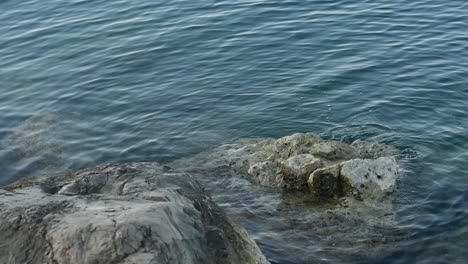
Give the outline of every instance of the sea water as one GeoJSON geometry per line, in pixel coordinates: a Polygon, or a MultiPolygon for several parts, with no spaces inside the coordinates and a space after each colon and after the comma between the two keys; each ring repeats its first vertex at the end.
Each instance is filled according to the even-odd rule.
{"type": "MultiPolygon", "coordinates": [[[[392,0],[289,1],[245,0],[227,1],[221,0],[175,1],[122,0],[118,1],[88,0],[2,0],[0,6],[0,184],[7,184],[22,177],[85,167],[110,162],[145,161],[168,162],[214,148],[225,142],[239,138],[284,136],[297,132],[314,132],[325,138],[350,142],[356,139],[379,141],[396,147],[403,153],[402,163],[405,171],[399,181],[398,222],[409,230],[405,240],[396,244],[389,254],[377,259],[358,260],[367,263],[467,263],[468,257],[468,2],[461,0],[392,0]]],[[[300,253],[286,252],[256,232],[255,224],[246,226],[271,261],[279,263],[301,263],[300,253]]]]}

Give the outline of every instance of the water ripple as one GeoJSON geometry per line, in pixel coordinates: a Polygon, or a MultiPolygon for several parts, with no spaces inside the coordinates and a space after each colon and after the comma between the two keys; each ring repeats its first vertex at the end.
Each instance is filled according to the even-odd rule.
{"type": "MultiPolygon", "coordinates": [[[[401,184],[400,216],[402,226],[407,226],[410,236],[404,244],[395,246],[395,253],[387,257],[365,260],[369,263],[464,263],[467,229],[466,204],[468,121],[468,3],[462,0],[372,1],[251,1],[146,1],[140,0],[98,1],[76,0],[72,1],[28,0],[20,2],[5,0],[0,2],[0,81],[0,151],[1,185],[25,176],[82,167],[107,162],[140,161],[170,161],[209,149],[229,140],[244,137],[278,137],[297,132],[315,131],[324,137],[350,142],[358,138],[378,141],[393,145],[402,151],[407,170],[401,184]]],[[[270,243],[277,233],[256,233],[255,223],[244,219],[245,223],[272,260],[282,263],[300,263],[301,250],[308,249],[313,263],[336,262],[321,258],[314,248],[289,242],[290,254],[283,247],[270,243]]],[[[314,241],[315,237],[303,237],[304,241],[314,241]]]]}

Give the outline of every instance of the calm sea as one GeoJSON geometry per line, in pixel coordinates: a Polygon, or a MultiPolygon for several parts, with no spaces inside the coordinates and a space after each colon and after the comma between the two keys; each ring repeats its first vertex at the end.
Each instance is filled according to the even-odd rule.
{"type": "MultiPolygon", "coordinates": [[[[404,153],[405,172],[400,181],[403,198],[398,206],[400,223],[411,227],[408,241],[395,247],[392,254],[365,263],[468,263],[468,2],[463,0],[361,0],[315,1],[219,0],[179,1],[121,0],[1,0],[0,6],[0,185],[26,176],[79,168],[108,162],[147,161],[167,162],[207,150],[233,139],[247,137],[278,137],[298,132],[315,132],[325,138],[350,142],[356,139],[374,140],[395,146],[404,153]]],[[[298,263],[295,256],[268,249],[268,241],[259,240],[269,259],[282,263],[298,263]]]]}

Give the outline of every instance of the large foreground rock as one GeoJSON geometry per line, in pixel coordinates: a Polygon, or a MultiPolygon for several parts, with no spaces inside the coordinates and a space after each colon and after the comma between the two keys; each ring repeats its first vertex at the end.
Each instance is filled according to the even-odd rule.
{"type": "Polygon", "coordinates": [[[170,173],[156,163],[133,163],[109,165],[37,179],[24,180],[0,189],[0,232],[1,236],[0,263],[124,263],[128,264],[163,263],[268,263],[254,242],[242,228],[232,223],[220,208],[211,199],[191,176],[183,173],[170,173]]]}

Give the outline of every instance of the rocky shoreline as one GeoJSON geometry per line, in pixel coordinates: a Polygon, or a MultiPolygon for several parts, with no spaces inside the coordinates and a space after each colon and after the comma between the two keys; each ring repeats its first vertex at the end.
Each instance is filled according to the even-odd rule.
{"type": "Polygon", "coordinates": [[[296,230],[322,237],[323,248],[334,244],[337,251],[355,250],[369,252],[388,242],[395,225],[392,199],[400,172],[397,150],[387,145],[357,140],[351,144],[322,139],[312,133],[293,135],[277,139],[244,139],[223,145],[211,151],[164,165],[156,163],[136,163],[112,164],[70,172],[25,179],[0,188],[0,229],[4,243],[0,248],[0,263],[269,263],[254,241],[243,228],[233,222],[210,194],[216,194],[216,184],[211,184],[207,176],[219,178],[242,177],[254,184],[268,187],[281,194],[284,204],[290,204],[292,200],[313,201],[306,206],[301,202],[295,214],[291,216],[291,207],[278,208],[272,214],[280,219],[285,218],[294,220],[296,230]],[[375,236],[367,242],[350,233],[353,229],[365,236],[371,234],[375,236]],[[322,204],[334,204],[323,208],[322,204]]]}
{"type": "Polygon", "coordinates": [[[165,172],[163,167],[155,163],[131,163],[129,164],[114,164],[46,177],[39,179],[26,180],[4,187],[0,194],[0,229],[3,245],[0,249],[0,263],[180,263],[269,263],[244,229],[231,222],[222,209],[216,205],[191,175],[165,172]]]}

